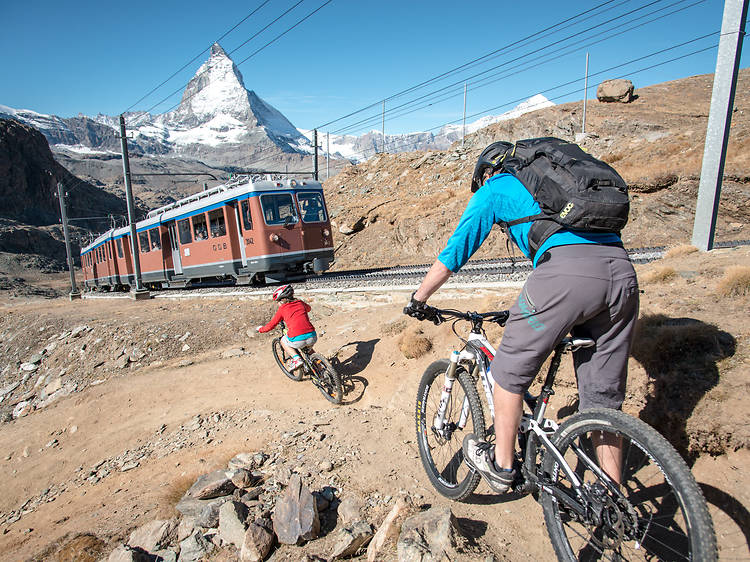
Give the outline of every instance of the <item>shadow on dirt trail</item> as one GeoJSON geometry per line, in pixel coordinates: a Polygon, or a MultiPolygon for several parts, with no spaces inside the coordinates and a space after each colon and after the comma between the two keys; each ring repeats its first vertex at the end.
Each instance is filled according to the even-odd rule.
{"type": "Polygon", "coordinates": [[[705,453],[716,455],[726,453],[725,436],[714,434],[710,427],[710,420],[692,420],[694,427],[703,426],[710,430],[687,432],[687,425],[701,399],[719,383],[718,361],[733,356],[736,350],[736,341],[734,336],[714,326],[692,318],[673,318],[660,314],[643,316],[639,321],[631,355],[646,369],[651,387],[646,398],[646,404],[638,416],[664,435],[688,462],[691,467],[699,455],[705,453]]]}
{"type": "Polygon", "coordinates": [[[375,340],[351,342],[340,347],[330,359],[333,366],[341,376],[344,395],[343,405],[353,404],[361,400],[369,383],[367,379],[360,375],[372,361],[375,346],[380,340],[375,340]],[[343,361],[340,357],[344,357],[343,361]]]}

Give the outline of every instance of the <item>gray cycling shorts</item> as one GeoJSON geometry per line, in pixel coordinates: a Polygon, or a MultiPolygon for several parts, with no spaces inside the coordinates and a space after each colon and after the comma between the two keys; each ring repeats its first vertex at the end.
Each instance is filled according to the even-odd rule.
{"type": "Polygon", "coordinates": [[[302,349],[313,346],[317,341],[317,335],[315,334],[308,338],[303,339],[294,341],[289,339],[285,334],[283,337],[283,342],[291,348],[296,349],[302,349]]]}
{"type": "Polygon", "coordinates": [[[636,275],[626,251],[620,246],[580,244],[552,248],[539,258],[537,267],[529,276],[516,302],[512,307],[497,354],[491,363],[491,374],[496,383],[509,392],[521,394],[528,389],[541,366],[559,341],[568,334],[595,339],[595,346],[578,350],[573,355],[577,379],[581,410],[596,407],[621,408],[624,399],[628,360],[639,308],[639,293],[636,275]]]}

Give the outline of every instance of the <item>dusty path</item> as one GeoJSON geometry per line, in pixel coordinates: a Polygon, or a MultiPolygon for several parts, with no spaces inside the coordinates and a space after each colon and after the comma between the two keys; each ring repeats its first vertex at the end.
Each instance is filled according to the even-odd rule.
{"type": "MultiPolygon", "coordinates": [[[[354,377],[355,388],[347,397],[348,405],[331,407],[309,382],[295,383],[282,376],[270,355],[270,336],[242,337],[245,355],[223,359],[220,353],[233,346],[216,344],[191,358],[194,363],[180,368],[178,358],[124,371],[18,420],[0,425],[0,513],[7,514],[34,498],[44,499],[17,521],[0,526],[0,559],[26,560],[80,533],[92,533],[108,542],[111,548],[135,527],[153,519],[172,515],[177,500],[198,475],[222,466],[236,453],[261,450],[287,431],[314,426],[329,436],[315,455],[336,461],[335,480],[343,495],[354,494],[365,498],[411,492],[424,504],[448,504],[476,542],[477,552],[492,553],[500,560],[549,560],[554,557],[544,529],[541,508],[530,498],[497,498],[482,483],[471,503],[451,503],[435,494],[423,473],[416,448],[413,425],[414,397],[420,374],[431,361],[443,357],[455,340],[449,326],[423,327],[435,347],[421,359],[405,359],[398,347],[398,334],[386,329],[400,322],[405,292],[378,296],[316,295],[310,299],[316,308],[327,313],[313,318],[322,335],[318,350],[329,355],[338,348],[343,371],[354,377]],[[110,471],[95,483],[87,479],[103,465],[110,471]],[[329,442],[342,446],[327,452],[329,442]],[[137,466],[121,472],[128,462],[137,466]]],[[[746,484],[750,458],[745,450],[715,458],[703,457],[695,466],[695,474],[708,493],[725,559],[748,559],[749,499],[746,484]]],[[[136,305],[112,300],[74,304],[58,301],[54,304],[58,314],[73,311],[91,325],[110,320],[126,308],[131,317],[136,305]]],[[[138,306],[139,321],[149,323],[171,317],[196,325],[199,317],[190,319],[195,303],[178,301],[138,306]]],[[[201,318],[210,326],[221,323],[210,310],[223,311],[239,303],[248,325],[256,325],[258,301],[216,301],[204,303],[201,318]]],[[[507,306],[516,290],[486,290],[460,305],[477,309],[507,306]]],[[[376,525],[384,515],[385,506],[372,508],[370,517],[376,525]]],[[[555,405],[563,406],[572,390],[562,386],[555,405]]],[[[458,306],[455,300],[436,300],[436,304],[458,306]]],[[[441,299],[457,296],[446,290],[441,299]]]]}

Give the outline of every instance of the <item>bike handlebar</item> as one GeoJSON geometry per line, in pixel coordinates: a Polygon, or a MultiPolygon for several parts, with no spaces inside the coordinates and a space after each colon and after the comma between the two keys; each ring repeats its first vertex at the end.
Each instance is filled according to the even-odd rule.
{"type": "Polygon", "coordinates": [[[460,320],[464,320],[480,325],[484,322],[489,322],[504,326],[508,319],[510,313],[509,310],[485,312],[483,313],[468,311],[470,312],[464,312],[452,309],[439,309],[425,304],[423,310],[425,314],[420,320],[432,320],[437,326],[450,318],[454,318],[460,320]]]}

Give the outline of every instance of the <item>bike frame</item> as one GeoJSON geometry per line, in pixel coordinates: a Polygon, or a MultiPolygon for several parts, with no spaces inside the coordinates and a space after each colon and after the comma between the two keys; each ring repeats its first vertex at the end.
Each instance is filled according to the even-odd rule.
{"type": "MultiPolygon", "coordinates": [[[[558,424],[552,420],[544,417],[550,396],[554,394],[552,386],[564,352],[573,348],[572,342],[556,347],[540,396],[535,398],[527,392],[523,398],[532,413],[523,412],[519,432],[527,435],[522,469],[525,479],[522,492],[541,490],[553,496],[581,515],[585,516],[586,495],[583,484],[560,452],[553,444],[550,437],[558,430],[558,424]],[[552,454],[575,490],[577,498],[572,498],[566,493],[539,478],[536,462],[538,442],[548,453],[552,454]]],[[[466,366],[473,379],[481,380],[493,425],[495,416],[493,394],[495,383],[490,374],[490,364],[496,353],[495,349],[486,338],[480,328],[473,328],[461,351],[455,351],[451,353],[449,366],[445,374],[445,380],[440,402],[433,423],[434,429],[441,431],[444,426],[444,419],[459,364],[466,366]]],[[[612,492],[624,499],[617,486],[576,444],[570,445],[581,460],[589,466],[591,470],[597,474],[612,492]]],[[[464,397],[461,412],[457,426],[462,429],[467,425],[470,414],[469,398],[464,397]]]]}

